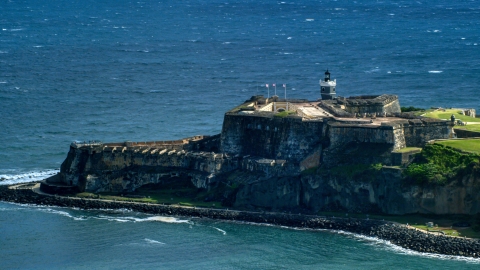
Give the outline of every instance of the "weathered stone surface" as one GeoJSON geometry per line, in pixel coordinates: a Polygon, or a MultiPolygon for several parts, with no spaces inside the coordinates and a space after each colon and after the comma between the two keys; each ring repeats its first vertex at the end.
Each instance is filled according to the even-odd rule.
{"type": "MultiPolygon", "coordinates": [[[[393,165],[391,151],[409,146],[422,146],[431,139],[448,137],[450,127],[446,121],[431,120],[400,114],[394,108],[397,117],[384,117],[377,119],[374,114],[368,119],[344,118],[351,115],[343,109],[334,107],[332,115],[327,112],[320,118],[303,118],[298,116],[274,117],[274,112],[256,110],[257,103],[263,100],[254,97],[249,101],[226,113],[221,134],[213,136],[197,136],[176,141],[73,144],[57,176],[47,179],[49,189],[57,189],[63,186],[72,186],[81,191],[100,192],[131,192],[144,185],[161,183],[171,178],[188,179],[193,186],[214,192],[219,183],[237,181],[230,178],[239,171],[251,173],[252,177],[239,181],[236,197],[229,197],[229,204],[251,208],[259,207],[270,209],[303,209],[307,211],[316,211],[320,209],[335,208],[364,211],[382,211],[386,213],[406,213],[434,211],[452,213],[456,211],[472,213],[479,210],[475,203],[471,205],[464,204],[464,209],[443,206],[450,199],[457,201],[472,193],[458,189],[458,196],[431,202],[430,198],[421,199],[415,192],[403,189],[400,173],[386,170],[374,175],[362,175],[362,182],[327,174],[329,170],[341,166],[377,164],[393,165]],[[320,168],[327,173],[314,176],[302,174],[303,171],[313,172],[320,168]],[[343,110],[345,115],[335,115],[338,110],[343,110]],[[371,181],[363,181],[370,176],[371,181]]],[[[398,101],[397,96],[386,96],[352,98],[338,101],[346,106],[382,106],[383,110],[398,101]]],[[[302,105],[316,110],[314,103],[301,105],[302,101],[289,101],[292,109],[302,105]]],[[[338,105],[333,99],[325,106],[338,105]]],[[[445,194],[438,189],[435,194],[445,194]]]]}

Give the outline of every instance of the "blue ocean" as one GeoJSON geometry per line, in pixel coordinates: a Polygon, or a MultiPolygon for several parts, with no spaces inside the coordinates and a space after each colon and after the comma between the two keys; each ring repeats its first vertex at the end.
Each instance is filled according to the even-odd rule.
{"type": "MultiPolygon", "coordinates": [[[[108,142],[167,140],[199,135],[211,135],[220,133],[224,112],[256,94],[267,94],[314,100],[320,98],[319,81],[327,68],[337,80],[337,94],[344,96],[390,93],[398,95],[402,106],[480,108],[480,0],[362,1],[326,1],[303,0],[291,1],[254,0],[127,1],[59,0],[53,1],[5,0],[0,3],[0,136],[3,143],[0,152],[0,184],[10,184],[43,179],[57,172],[68,151],[70,142],[94,140],[108,142]],[[275,83],[278,89],[264,87],[275,83]]],[[[76,209],[0,203],[0,269],[345,269],[479,269],[480,260],[416,253],[401,249],[382,241],[342,232],[297,230],[288,228],[177,217],[154,216],[126,211],[84,211],[76,209]]]]}

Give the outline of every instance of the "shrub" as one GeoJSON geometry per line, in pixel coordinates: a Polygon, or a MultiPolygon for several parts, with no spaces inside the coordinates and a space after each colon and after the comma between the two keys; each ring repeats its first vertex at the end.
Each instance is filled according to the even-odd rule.
{"type": "Polygon", "coordinates": [[[404,170],[404,174],[411,180],[420,185],[427,184],[433,184],[444,185],[451,181],[472,173],[476,173],[479,167],[478,162],[480,156],[476,154],[462,153],[453,149],[440,145],[434,144],[425,146],[421,153],[417,154],[413,162],[404,170]]]}
{"type": "Polygon", "coordinates": [[[411,106],[407,107],[401,107],[401,112],[409,112],[420,111],[424,111],[426,110],[422,108],[418,108],[411,106]]]}

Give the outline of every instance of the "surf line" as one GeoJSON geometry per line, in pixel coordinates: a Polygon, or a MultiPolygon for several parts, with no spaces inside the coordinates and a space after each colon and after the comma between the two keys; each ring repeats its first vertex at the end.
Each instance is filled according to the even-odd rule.
{"type": "Polygon", "coordinates": [[[393,244],[404,248],[424,253],[431,253],[458,256],[480,258],[480,241],[473,239],[438,235],[425,232],[403,225],[387,221],[368,219],[345,218],[298,214],[267,212],[260,212],[205,208],[141,203],[137,202],[125,202],[96,199],[89,199],[51,195],[40,192],[30,184],[27,188],[18,187],[0,186],[0,200],[18,203],[28,203],[40,205],[50,205],[66,207],[73,207],[83,209],[128,209],[134,211],[158,215],[205,218],[230,221],[239,221],[307,229],[323,229],[344,231],[377,238],[388,241],[393,244]]]}

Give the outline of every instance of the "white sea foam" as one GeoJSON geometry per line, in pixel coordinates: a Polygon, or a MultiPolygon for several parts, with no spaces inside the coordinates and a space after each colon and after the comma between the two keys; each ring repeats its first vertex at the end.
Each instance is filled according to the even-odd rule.
{"type": "Polygon", "coordinates": [[[465,261],[471,263],[480,264],[480,259],[478,258],[465,257],[461,256],[447,255],[431,253],[424,253],[404,248],[393,244],[389,241],[380,239],[376,237],[371,237],[344,231],[332,231],[344,235],[352,236],[355,238],[367,241],[371,243],[371,245],[377,246],[388,250],[393,252],[413,256],[417,256],[433,258],[447,260],[454,260],[465,261]]]}
{"type": "Polygon", "coordinates": [[[8,82],[4,81],[0,81],[0,84],[6,84],[8,82]]]}
{"type": "Polygon", "coordinates": [[[371,245],[391,251],[396,253],[408,255],[413,256],[426,257],[439,259],[446,260],[453,260],[464,261],[470,263],[476,264],[480,264],[480,258],[475,258],[459,256],[438,254],[432,253],[424,253],[404,248],[391,243],[390,241],[380,239],[376,237],[372,237],[363,235],[340,230],[322,229],[315,229],[295,227],[282,226],[266,223],[257,223],[240,221],[236,221],[233,223],[252,225],[256,226],[275,227],[291,230],[308,231],[315,231],[339,234],[355,238],[363,241],[370,242],[370,246],[371,245]]]}
{"type": "Polygon", "coordinates": [[[429,73],[436,74],[441,73],[444,71],[435,70],[431,70],[427,72],[429,73]]]}
{"type": "Polygon", "coordinates": [[[304,21],[310,22],[314,21],[314,19],[307,19],[304,21]]]}
{"type": "Polygon", "coordinates": [[[168,223],[190,223],[190,221],[188,220],[184,220],[173,217],[157,216],[152,216],[154,217],[149,217],[143,220],[144,221],[156,221],[168,223]]]}
{"type": "Polygon", "coordinates": [[[87,220],[87,218],[83,217],[77,217],[73,216],[69,213],[65,211],[58,210],[49,208],[39,208],[40,211],[48,213],[60,215],[80,221],[81,220],[87,220]]]}
{"type": "Polygon", "coordinates": [[[158,244],[165,245],[165,243],[158,241],[146,238],[144,239],[147,243],[154,244],[158,244]]]}
{"type": "Polygon", "coordinates": [[[110,221],[123,222],[152,222],[152,221],[168,223],[190,223],[192,222],[188,220],[184,220],[173,217],[157,216],[148,217],[144,218],[132,217],[118,217],[102,215],[100,215],[95,219],[101,219],[110,221]]]}
{"type": "Polygon", "coordinates": [[[213,228],[218,231],[222,233],[224,235],[228,234],[227,233],[227,232],[219,228],[211,226],[213,227],[210,228],[213,228]]]}
{"type": "MultiPolygon", "coordinates": [[[[58,170],[43,170],[41,171],[36,171],[24,173],[20,173],[16,174],[15,173],[9,174],[0,174],[0,185],[9,185],[37,181],[42,180],[58,173],[60,171],[58,170]]],[[[1,170],[0,173],[1,173],[5,170],[1,170]]]]}

